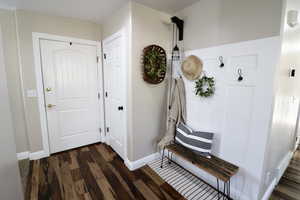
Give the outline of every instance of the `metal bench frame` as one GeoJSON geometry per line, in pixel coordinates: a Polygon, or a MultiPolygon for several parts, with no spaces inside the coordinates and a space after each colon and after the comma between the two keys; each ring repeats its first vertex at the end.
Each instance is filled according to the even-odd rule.
{"type": "MultiPolygon", "coordinates": [[[[217,188],[216,188],[200,178],[194,174],[187,170],[188,172],[192,174],[197,178],[211,187],[215,189],[218,193],[218,200],[222,199],[223,196],[223,200],[225,199],[232,200],[232,198],[230,196],[230,184],[231,186],[230,178],[227,182],[223,181],[224,186],[223,187],[223,191],[224,192],[220,191],[220,179],[216,177],[217,183],[217,188]]],[[[166,156],[168,160],[168,164],[174,163],[181,167],[182,168],[186,170],[186,169],[177,163],[172,160],[173,156],[173,154],[175,153],[167,151],[168,155],[166,156]]],[[[163,149],[161,161],[161,168],[163,168],[163,164],[165,155],[164,156],[166,148],[164,147],[163,149]]]]}

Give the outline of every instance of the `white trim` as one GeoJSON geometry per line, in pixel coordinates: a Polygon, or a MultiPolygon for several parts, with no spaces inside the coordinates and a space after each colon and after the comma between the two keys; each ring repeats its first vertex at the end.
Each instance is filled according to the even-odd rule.
{"type": "MultiPolygon", "coordinates": [[[[127,116],[128,112],[128,104],[127,99],[128,95],[127,76],[126,70],[129,69],[128,62],[129,61],[125,59],[129,56],[126,56],[126,34],[124,29],[120,29],[120,30],[102,40],[102,45],[103,51],[104,51],[104,45],[108,42],[117,38],[120,37],[122,38],[122,47],[124,58],[122,58],[122,63],[125,67],[123,69],[122,74],[125,76],[124,81],[124,100],[123,98],[124,108],[124,135],[124,160],[128,160],[127,144],[128,138],[128,120],[127,116]]],[[[103,89],[105,90],[105,65],[103,61],[103,79],[104,85],[103,89]]],[[[110,145],[109,141],[109,137],[106,133],[105,136],[103,140],[107,145],[110,145]]],[[[104,104],[105,116],[106,118],[106,108],[105,101],[104,99],[104,104]]],[[[105,134],[106,132],[106,120],[105,122],[105,134]]],[[[104,55],[105,51],[103,54],[104,55]]]]}
{"type": "Polygon", "coordinates": [[[115,39],[119,37],[126,36],[124,35],[124,31],[125,30],[121,29],[120,30],[105,38],[102,43],[103,43],[103,45],[108,42],[110,42],[110,41],[115,39]]]}
{"type": "Polygon", "coordinates": [[[281,161],[276,170],[277,170],[277,172],[276,176],[272,181],[264,194],[261,200],[268,200],[276,186],[279,182],[284,173],[289,165],[290,162],[293,156],[293,152],[291,151],[289,151],[281,161]]]}
{"type": "Polygon", "coordinates": [[[29,159],[32,160],[36,160],[47,157],[49,156],[48,152],[42,151],[39,151],[35,152],[29,154],[29,159]]]}
{"type": "Polygon", "coordinates": [[[135,161],[131,161],[127,159],[125,160],[125,164],[127,168],[131,171],[135,170],[141,167],[154,160],[159,158],[161,156],[160,153],[157,152],[145,157],[135,161]]]}
{"type": "Polygon", "coordinates": [[[290,162],[293,156],[293,152],[291,151],[289,151],[281,161],[276,170],[277,170],[276,184],[278,184],[278,183],[286,170],[289,165],[290,162]]]}
{"type": "MultiPolygon", "coordinates": [[[[49,34],[33,32],[32,34],[33,44],[34,62],[36,82],[37,84],[37,92],[39,109],[40,117],[41,128],[42,138],[43,150],[38,152],[31,153],[30,155],[30,159],[37,159],[45,157],[48,157],[50,154],[49,141],[49,137],[47,125],[47,122],[45,106],[44,92],[43,85],[43,76],[41,68],[42,61],[41,63],[40,41],[42,39],[57,41],[70,42],[79,44],[90,45],[98,47],[99,46],[99,42],[95,41],[80,39],[75,38],[71,37],[67,37],[49,34]]],[[[102,53],[100,52],[102,51],[98,52],[98,48],[97,49],[97,55],[102,53]]],[[[98,69],[101,64],[99,61],[98,65],[98,69]]],[[[99,88],[101,88],[102,87],[101,82],[99,88]]]]}
{"type": "Polygon", "coordinates": [[[28,159],[30,154],[27,150],[26,152],[23,152],[17,153],[17,159],[20,160],[28,159]]]}
{"type": "Polygon", "coordinates": [[[267,189],[261,200],[269,200],[269,196],[270,197],[272,193],[275,188],[277,180],[276,182],[276,178],[275,177],[267,189]]]}
{"type": "Polygon", "coordinates": [[[39,41],[40,43],[41,36],[35,33],[33,33],[33,48],[34,60],[35,74],[37,86],[37,90],[38,102],[40,118],[41,128],[43,151],[46,155],[45,157],[49,156],[50,154],[49,144],[48,137],[47,120],[46,116],[45,103],[44,95],[43,82],[43,77],[41,69],[41,62],[40,45],[39,41]]]}
{"type": "Polygon", "coordinates": [[[98,81],[99,81],[98,86],[98,93],[100,93],[100,98],[99,107],[100,117],[99,122],[101,130],[100,141],[103,142],[104,142],[105,132],[105,116],[104,111],[105,113],[104,102],[104,82],[103,69],[102,50],[102,46],[101,42],[97,42],[97,56],[99,60],[98,61],[97,65],[98,81]]]}
{"type": "Polygon", "coordinates": [[[99,42],[91,40],[82,39],[71,37],[62,36],[50,34],[44,33],[32,32],[33,39],[43,39],[55,41],[71,42],[74,43],[88,45],[97,46],[99,42]]]}

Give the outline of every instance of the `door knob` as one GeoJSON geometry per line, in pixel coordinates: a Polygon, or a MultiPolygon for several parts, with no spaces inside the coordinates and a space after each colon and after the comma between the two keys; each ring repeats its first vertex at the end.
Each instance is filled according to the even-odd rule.
{"type": "Polygon", "coordinates": [[[56,106],[57,105],[49,104],[47,106],[48,108],[52,108],[56,106]]]}
{"type": "Polygon", "coordinates": [[[52,88],[48,87],[47,89],[46,87],[46,92],[51,92],[52,90],[52,88]]]}
{"type": "Polygon", "coordinates": [[[119,111],[124,109],[123,106],[119,106],[118,109],[119,111]]]}

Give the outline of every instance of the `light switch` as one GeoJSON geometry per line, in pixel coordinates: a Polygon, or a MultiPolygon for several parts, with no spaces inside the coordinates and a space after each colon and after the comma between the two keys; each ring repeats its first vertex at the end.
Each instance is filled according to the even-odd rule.
{"type": "Polygon", "coordinates": [[[38,97],[37,96],[37,91],[34,89],[30,89],[32,90],[27,90],[26,93],[28,98],[38,97]]]}

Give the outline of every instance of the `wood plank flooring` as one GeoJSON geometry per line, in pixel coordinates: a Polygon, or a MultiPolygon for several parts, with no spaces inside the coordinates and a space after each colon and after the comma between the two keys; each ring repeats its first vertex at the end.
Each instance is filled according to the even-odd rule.
{"type": "Polygon", "coordinates": [[[88,146],[56,154],[42,160],[31,161],[25,200],[91,200],[116,200],[120,199],[129,200],[137,199],[146,200],[183,200],[184,198],[166,182],[162,179],[150,168],[146,166],[132,172],[127,169],[122,160],[111,148],[104,144],[96,144],[88,146]]]}
{"type": "Polygon", "coordinates": [[[287,169],[276,188],[275,189],[271,197],[270,196],[270,200],[300,200],[300,151],[298,147],[298,150],[295,152],[291,162],[287,169]]]}

